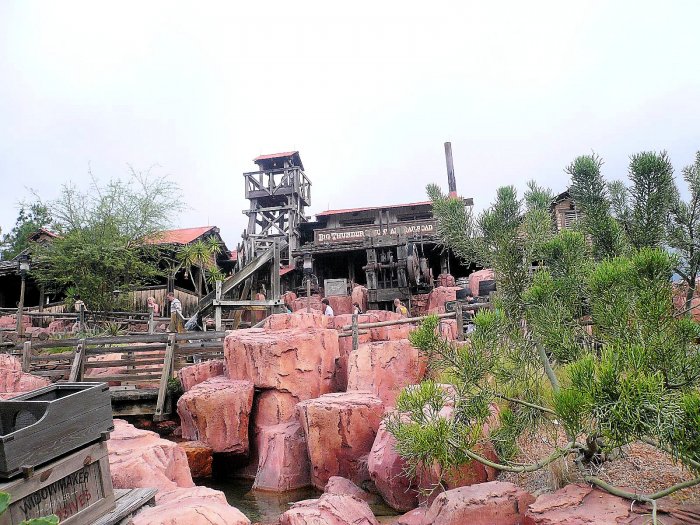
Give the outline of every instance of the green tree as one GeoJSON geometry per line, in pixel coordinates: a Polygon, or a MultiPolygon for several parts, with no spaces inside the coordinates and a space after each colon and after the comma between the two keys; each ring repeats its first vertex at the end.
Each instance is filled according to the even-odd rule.
{"type": "Polygon", "coordinates": [[[36,202],[31,204],[21,203],[17,219],[15,225],[11,231],[2,237],[2,260],[9,260],[15,257],[29,246],[29,238],[41,228],[49,227],[52,222],[52,220],[48,207],[40,202],[36,202]]]}
{"type": "MultiPolygon", "coordinates": [[[[480,217],[483,245],[495,264],[498,290],[494,310],[480,310],[466,345],[447,342],[436,335],[437,318],[428,319],[410,336],[413,344],[427,353],[437,376],[454,387],[449,391],[430,381],[404,391],[397,400],[397,411],[386,423],[397,440],[399,453],[407,459],[411,471],[436,463],[445,469],[470,461],[478,461],[504,471],[527,472],[538,470],[561,458],[568,458],[585,480],[621,496],[649,502],[655,508],[655,500],[682,487],[700,483],[700,478],[655,494],[638,495],[610,486],[594,474],[613,450],[641,439],[668,451],[700,476],[700,432],[696,426],[700,412],[700,354],[694,341],[700,332],[692,320],[673,316],[671,276],[677,260],[659,248],[646,248],[597,261],[583,232],[566,231],[556,234],[542,231],[543,222],[537,220],[541,191],[525,199],[528,203],[520,216],[513,188],[500,189],[493,206],[480,217]],[[564,437],[564,445],[553,445],[551,454],[529,465],[516,462],[518,438],[539,435],[564,437]],[[492,417],[491,405],[499,405],[499,426],[485,439],[482,428],[492,417]],[[480,454],[484,440],[490,438],[500,458],[496,463],[480,454]],[[438,415],[449,395],[455,410],[449,419],[438,415]],[[529,271],[532,260],[540,263],[534,271],[529,271]],[[538,227],[527,227],[530,219],[538,227]]],[[[452,231],[449,235],[456,237],[465,232],[452,231]]]]}
{"type": "Polygon", "coordinates": [[[223,277],[222,273],[216,264],[216,256],[220,253],[222,248],[219,242],[214,237],[210,237],[204,241],[200,240],[182,247],[177,254],[177,258],[184,267],[195,285],[195,290],[200,299],[205,292],[205,285],[223,277]],[[197,277],[196,282],[193,273],[193,269],[197,269],[197,277]]]}
{"type": "Polygon", "coordinates": [[[570,194],[577,206],[581,209],[583,216],[579,225],[580,229],[591,238],[594,254],[597,259],[601,259],[621,254],[625,248],[625,236],[618,222],[614,220],[610,212],[611,204],[607,186],[603,178],[601,170],[604,161],[594,153],[590,155],[579,156],[570,165],[565,168],[565,172],[571,176],[570,194]]]}
{"type": "Polygon", "coordinates": [[[679,262],[676,272],[680,275],[687,287],[685,308],[689,310],[696,288],[696,283],[700,269],[700,152],[697,152],[694,164],[687,166],[683,169],[683,176],[689,192],[689,198],[685,202],[676,192],[671,206],[670,221],[668,236],[668,244],[677,254],[679,262]]]}
{"type": "Polygon", "coordinates": [[[132,170],[127,180],[112,180],[103,185],[93,178],[90,188],[83,192],[74,186],[64,186],[59,199],[46,204],[56,223],[58,237],[46,246],[33,246],[35,264],[32,271],[35,278],[46,290],[65,291],[70,295],[79,294],[90,310],[112,310],[125,306],[125,294],[115,294],[114,291],[127,292],[138,286],[148,283],[161,274],[158,250],[146,241],[153,238],[170,224],[174,214],[181,208],[179,189],[164,177],[155,177],[132,170]]]}

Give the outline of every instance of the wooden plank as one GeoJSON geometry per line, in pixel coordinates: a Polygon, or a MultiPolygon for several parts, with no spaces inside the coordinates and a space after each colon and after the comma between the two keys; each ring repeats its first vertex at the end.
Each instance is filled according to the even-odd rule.
{"type": "Polygon", "coordinates": [[[136,489],[127,489],[123,490],[119,489],[115,489],[115,509],[94,521],[91,525],[116,525],[122,520],[130,516],[142,507],[146,505],[153,505],[155,501],[155,495],[158,489],[150,488],[140,488],[136,489]]]}
{"type": "Polygon", "coordinates": [[[75,356],[71,366],[71,370],[69,376],[69,381],[72,382],[81,381],[81,375],[80,373],[83,369],[82,364],[84,356],[84,338],[76,347],[74,354],[75,356]]]}
{"type": "Polygon", "coordinates": [[[113,367],[128,366],[151,365],[162,365],[163,361],[163,355],[156,358],[142,359],[137,358],[106,361],[87,362],[84,366],[87,369],[113,367]]]}
{"type": "Polygon", "coordinates": [[[31,375],[35,375],[43,377],[66,376],[70,373],[70,368],[63,368],[65,369],[43,370],[33,370],[31,375]]]}
{"type": "Polygon", "coordinates": [[[215,306],[238,307],[270,307],[279,306],[283,304],[281,300],[220,300],[222,301],[213,300],[212,303],[215,306]]]}
{"type": "MultiPolygon", "coordinates": [[[[245,281],[243,289],[239,297],[240,300],[244,300],[250,295],[250,291],[252,286],[252,279],[250,278],[245,281]]],[[[243,310],[235,310],[234,317],[233,328],[234,330],[238,329],[242,318],[243,310]]]]}
{"type": "Polygon", "coordinates": [[[168,382],[173,371],[176,341],[176,334],[171,334],[166,351],[164,361],[156,405],[154,418],[155,422],[164,419],[164,411],[168,382]]]}
{"type": "Polygon", "coordinates": [[[120,374],[99,376],[99,380],[104,382],[109,381],[135,381],[133,382],[157,381],[161,379],[161,373],[149,374],[146,373],[142,374],[120,374]]]}
{"type": "Polygon", "coordinates": [[[57,362],[63,364],[66,362],[72,362],[74,357],[74,351],[58,354],[54,354],[35,356],[30,356],[30,363],[43,363],[47,364],[51,362],[57,362]]]}
{"type": "MultiPolygon", "coordinates": [[[[414,323],[421,323],[427,316],[422,317],[406,318],[392,321],[388,321],[367,323],[362,323],[358,324],[358,328],[373,328],[403,324],[414,323]]],[[[446,318],[454,318],[456,313],[452,312],[451,313],[437,314],[436,316],[441,319],[446,318]]],[[[352,324],[342,326],[342,330],[346,331],[352,329],[352,324]]]]}
{"type": "Polygon", "coordinates": [[[31,369],[31,358],[32,344],[30,339],[23,344],[22,361],[22,371],[28,373],[31,369]]]}

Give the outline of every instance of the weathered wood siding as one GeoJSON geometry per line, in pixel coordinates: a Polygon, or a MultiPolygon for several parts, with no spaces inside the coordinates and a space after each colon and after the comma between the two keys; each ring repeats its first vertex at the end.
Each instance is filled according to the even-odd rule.
{"type": "MultiPolygon", "coordinates": [[[[161,315],[164,311],[164,308],[167,302],[166,298],[167,290],[166,286],[156,286],[154,287],[146,287],[130,292],[130,303],[135,311],[139,311],[148,312],[147,301],[148,297],[154,297],[156,302],[161,306],[161,315]]],[[[175,286],[174,292],[176,297],[181,301],[183,309],[183,314],[186,318],[191,315],[196,311],[199,301],[196,294],[175,286]]]]}

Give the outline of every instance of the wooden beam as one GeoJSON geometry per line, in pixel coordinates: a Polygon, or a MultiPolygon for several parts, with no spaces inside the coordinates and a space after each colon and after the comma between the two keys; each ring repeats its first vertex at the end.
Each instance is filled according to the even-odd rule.
{"type": "Polygon", "coordinates": [[[171,334],[169,337],[168,343],[165,354],[158,395],[154,417],[154,421],[162,421],[165,415],[164,412],[165,401],[167,393],[167,386],[173,370],[176,341],[176,334],[171,334]]]}

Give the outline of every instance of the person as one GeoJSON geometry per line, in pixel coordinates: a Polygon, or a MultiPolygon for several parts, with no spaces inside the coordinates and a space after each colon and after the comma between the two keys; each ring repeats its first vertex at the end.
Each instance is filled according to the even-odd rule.
{"type": "Polygon", "coordinates": [[[404,317],[408,317],[408,310],[403,304],[398,297],[397,299],[394,299],[394,305],[397,313],[398,313],[404,317]]]}
{"type": "Polygon", "coordinates": [[[182,306],[180,300],[176,298],[174,292],[168,292],[166,297],[170,303],[171,313],[171,321],[167,331],[180,333],[184,331],[183,322],[184,318],[182,312],[182,306]]]}
{"type": "Polygon", "coordinates": [[[363,313],[361,308],[359,304],[357,303],[353,303],[353,314],[358,314],[358,315],[363,313]]]}
{"type": "Polygon", "coordinates": [[[334,317],[334,312],[332,308],[329,303],[329,301],[327,298],[323,298],[321,302],[324,306],[325,304],[324,310],[324,314],[325,316],[334,317]]]}
{"type": "Polygon", "coordinates": [[[158,303],[156,301],[154,297],[148,297],[147,300],[147,307],[153,311],[153,315],[157,317],[158,316],[160,315],[160,307],[158,303]]]}
{"type": "Polygon", "coordinates": [[[75,300],[74,305],[74,309],[76,313],[79,313],[82,306],[82,309],[86,310],[86,308],[85,304],[81,299],[80,295],[76,294],[74,298],[75,300]]]}

